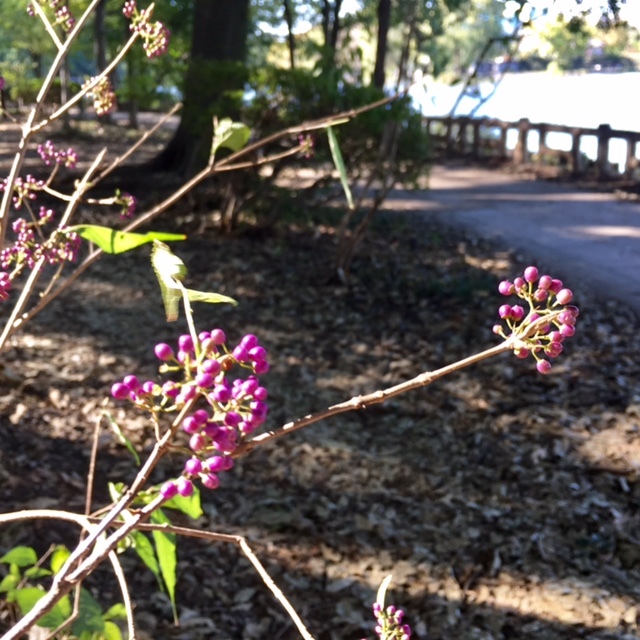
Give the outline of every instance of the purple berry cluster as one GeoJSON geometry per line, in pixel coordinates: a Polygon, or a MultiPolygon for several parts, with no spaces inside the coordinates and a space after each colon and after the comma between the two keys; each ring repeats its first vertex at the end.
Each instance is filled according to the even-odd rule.
{"type": "Polygon", "coordinates": [[[52,221],[54,214],[53,210],[41,207],[37,220],[33,223],[19,217],[12,224],[12,229],[17,238],[12,245],[4,248],[0,253],[0,264],[5,270],[12,266],[20,267],[25,264],[28,268],[33,268],[42,257],[51,265],[56,265],[66,261],[72,262],[76,260],[81,243],[81,238],[76,233],[59,227],[48,239],[44,239],[41,228],[52,221]]]}
{"type": "MultiPolygon", "coordinates": [[[[44,181],[36,179],[29,173],[25,178],[17,177],[14,182],[13,189],[13,196],[12,200],[16,209],[20,209],[25,202],[35,200],[38,192],[43,190],[45,186],[44,181]]],[[[0,184],[0,192],[6,191],[7,179],[4,179],[0,184]]]]}
{"type": "Polygon", "coordinates": [[[54,164],[57,165],[61,165],[71,169],[75,168],[78,160],[77,152],[73,148],[68,148],[66,151],[57,149],[49,139],[43,144],[38,145],[37,150],[38,153],[47,166],[54,164]]]}
{"type": "Polygon", "coordinates": [[[258,376],[268,371],[267,353],[253,334],[245,335],[233,349],[228,348],[226,334],[220,328],[212,331],[200,333],[195,340],[188,333],[179,337],[177,350],[165,343],[158,343],[154,350],[157,358],[163,362],[160,368],[161,373],[182,374],[182,381],[170,380],[161,385],[151,381],[141,383],[133,374],[112,385],[111,395],[118,400],[129,399],[138,407],[156,414],[180,410],[188,403],[194,408],[182,419],[181,428],[189,437],[188,445],[191,454],[179,479],[164,483],[160,493],[167,499],[175,495],[190,496],[194,488],[193,481],[197,479],[207,488],[214,489],[219,485],[218,473],[231,469],[233,465],[232,455],[240,440],[264,423],[267,413],[267,390],[260,384],[258,376]],[[244,371],[249,374],[245,377],[238,375],[231,382],[230,374],[244,371]]]}
{"type": "Polygon", "coordinates": [[[123,14],[131,20],[130,29],[133,32],[138,34],[143,40],[143,48],[147,57],[151,58],[160,56],[166,53],[169,45],[170,33],[166,26],[159,21],[151,22],[151,12],[149,9],[138,11],[135,0],[127,0],[124,5],[123,10],[123,14]]]}
{"type": "Polygon", "coordinates": [[[505,280],[499,284],[499,292],[505,296],[516,295],[527,303],[527,309],[518,304],[514,305],[505,304],[500,306],[498,314],[512,333],[508,336],[502,325],[496,324],[493,328],[494,333],[506,339],[514,336],[525,335],[516,345],[514,352],[517,357],[526,358],[531,353],[536,361],[536,369],[543,374],[549,373],[552,367],[548,359],[556,358],[563,350],[563,340],[574,335],[579,309],[569,304],[573,298],[572,290],[564,287],[563,282],[548,275],[540,275],[536,266],[529,266],[524,271],[523,277],[516,277],[513,282],[505,280]],[[533,335],[529,335],[529,330],[534,323],[537,327],[533,335]],[[548,322],[543,321],[548,317],[548,322]]]}
{"type": "Polygon", "coordinates": [[[55,22],[60,25],[65,32],[71,31],[75,25],[76,21],[69,8],[64,0],[31,0],[27,6],[27,14],[33,17],[36,14],[32,3],[36,2],[40,5],[48,5],[55,13],[55,22]]]}
{"type": "Polygon", "coordinates": [[[137,203],[137,199],[132,195],[126,192],[120,193],[118,190],[114,200],[115,204],[120,205],[120,217],[123,219],[131,218],[135,212],[137,203]]]}
{"type": "Polygon", "coordinates": [[[409,640],[412,634],[411,627],[407,624],[403,624],[404,618],[404,611],[392,605],[385,608],[377,602],[373,604],[373,612],[377,623],[375,629],[376,634],[380,640],[409,640]]]}

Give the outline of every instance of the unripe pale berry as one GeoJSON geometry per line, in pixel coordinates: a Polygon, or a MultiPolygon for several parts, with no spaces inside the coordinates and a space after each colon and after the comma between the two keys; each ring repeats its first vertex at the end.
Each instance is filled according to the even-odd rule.
{"type": "Polygon", "coordinates": [[[571,290],[566,288],[559,291],[556,298],[557,302],[562,305],[568,304],[573,298],[573,294],[571,290]]]}

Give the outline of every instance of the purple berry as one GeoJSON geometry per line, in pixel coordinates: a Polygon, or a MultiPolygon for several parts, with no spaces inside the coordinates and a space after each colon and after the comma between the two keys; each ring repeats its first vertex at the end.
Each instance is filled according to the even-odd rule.
{"type": "Polygon", "coordinates": [[[161,486],[160,491],[160,495],[166,500],[173,498],[178,492],[178,490],[175,482],[171,481],[167,481],[161,486]]]}
{"type": "Polygon", "coordinates": [[[212,456],[206,460],[205,465],[208,470],[212,472],[217,472],[224,471],[225,467],[224,458],[221,456],[212,456]]]}
{"type": "Polygon", "coordinates": [[[207,446],[207,441],[204,435],[200,434],[201,433],[196,433],[190,438],[189,442],[189,446],[191,450],[197,452],[203,449],[207,446]]]}
{"type": "Polygon", "coordinates": [[[163,384],[162,389],[162,394],[169,398],[176,398],[180,392],[180,388],[174,381],[168,381],[163,384]]]}
{"type": "Polygon", "coordinates": [[[246,362],[249,358],[249,351],[244,345],[240,344],[234,348],[232,354],[235,359],[239,362],[246,362]]]}
{"type": "Polygon", "coordinates": [[[197,375],[195,379],[196,385],[201,388],[207,388],[211,387],[214,383],[214,378],[211,374],[206,372],[202,372],[197,375]]]}
{"type": "Polygon", "coordinates": [[[258,346],[259,342],[258,338],[252,334],[246,334],[242,339],[240,343],[245,349],[250,350],[253,348],[258,346]]]}
{"type": "Polygon", "coordinates": [[[242,420],[242,416],[238,413],[234,411],[230,411],[225,414],[224,420],[224,424],[227,426],[234,427],[238,425],[242,420]]]}
{"type": "Polygon", "coordinates": [[[202,462],[197,458],[191,458],[186,461],[184,468],[185,472],[190,475],[195,475],[199,474],[202,470],[202,462]]]}
{"type": "Polygon", "coordinates": [[[174,356],[174,352],[172,348],[168,344],[164,343],[160,343],[155,346],[154,351],[157,358],[163,361],[166,361],[170,359],[174,356]]]}
{"type": "Polygon", "coordinates": [[[538,270],[535,266],[530,266],[525,269],[524,274],[524,278],[527,282],[531,283],[535,282],[538,278],[538,270]]]}
{"type": "Polygon", "coordinates": [[[125,399],[129,397],[130,390],[124,383],[119,382],[112,385],[111,390],[111,395],[116,399],[121,400],[125,399]]]}
{"type": "Polygon", "coordinates": [[[523,359],[527,358],[529,354],[529,350],[525,348],[519,348],[514,350],[514,353],[518,358],[523,359]]]}
{"type": "Polygon", "coordinates": [[[211,334],[205,331],[198,334],[198,338],[201,343],[203,343],[206,341],[211,339],[211,334]]]}
{"type": "Polygon", "coordinates": [[[545,301],[548,297],[548,291],[545,289],[538,288],[533,294],[533,299],[537,302],[541,302],[545,301]]]}
{"type": "Polygon", "coordinates": [[[573,325],[569,324],[562,324],[559,330],[560,334],[564,337],[572,337],[575,333],[575,328],[573,325]]]}
{"type": "Polygon", "coordinates": [[[513,294],[515,290],[514,284],[509,281],[504,280],[500,283],[498,287],[499,292],[503,295],[507,296],[513,294]]]}
{"type": "Polygon", "coordinates": [[[559,291],[557,295],[556,299],[559,304],[564,305],[568,304],[573,298],[573,294],[571,290],[566,288],[559,291]]]}
{"type": "Polygon", "coordinates": [[[193,417],[199,426],[203,426],[207,421],[209,419],[209,415],[207,411],[203,409],[199,409],[193,413],[193,417]]]}
{"type": "Polygon", "coordinates": [[[203,371],[210,374],[214,376],[218,374],[221,370],[221,366],[218,360],[212,359],[208,359],[203,362],[202,367],[203,371]]]}
{"type": "Polygon", "coordinates": [[[525,314],[525,310],[519,305],[514,305],[511,309],[511,316],[514,320],[518,321],[522,320],[525,314]]]}
{"type": "Polygon", "coordinates": [[[200,426],[194,416],[187,416],[182,422],[182,428],[186,433],[190,434],[194,434],[198,432],[200,428],[200,426]]]}
{"type": "Polygon", "coordinates": [[[266,388],[264,387],[257,387],[254,392],[253,395],[256,400],[262,401],[266,400],[268,396],[268,392],[266,388]]]}
{"type": "Polygon", "coordinates": [[[155,382],[151,381],[145,381],[142,385],[142,392],[150,395],[154,394],[159,387],[157,386],[155,382]]]}
{"type": "Polygon", "coordinates": [[[219,434],[220,426],[214,422],[209,422],[203,427],[202,431],[204,435],[212,439],[213,439],[219,434]]]}
{"type": "Polygon", "coordinates": [[[178,342],[179,349],[185,352],[190,353],[194,351],[194,343],[190,334],[184,334],[179,337],[178,342]]]}
{"type": "Polygon", "coordinates": [[[266,361],[256,361],[253,366],[253,370],[256,374],[261,375],[266,373],[269,371],[270,367],[269,363],[266,361]]]}
{"type": "Polygon", "coordinates": [[[563,283],[561,280],[557,279],[553,279],[550,286],[549,285],[549,290],[557,294],[563,287],[563,283]]]}
{"type": "Polygon", "coordinates": [[[184,497],[188,497],[192,495],[194,490],[194,486],[191,480],[184,477],[180,477],[176,482],[177,492],[180,496],[184,497]]]}
{"type": "Polygon", "coordinates": [[[223,345],[226,341],[226,337],[225,332],[220,329],[214,329],[211,333],[211,339],[215,345],[223,345]]]}
{"type": "Polygon", "coordinates": [[[504,304],[506,305],[501,305],[498,310],[498,314],[500,318],[505,319],[510,318],[512,309],[510,305],[504,304]]]}
{"type": "Polygon", "coordinates": [[[265,349],[261,346],[256,346],[249,350],[249,358],[253,361],[262,361],[266,359],[267,353],[265,349]]]}
{"type": "Polygon", "coordinates": [[[552,283],[552,278],[548,275],[542,275],[539,280],[538,287],[541,289],[548,290],[550,287],[552,283]]]}
{"type": "Polygon", "coordinates": [[[524,279],[520,277],[518,277],[514,279],[514,287],[516,291],[516,292],[520,292],[522,289],[526,287],[526,283],[524,279]]]}
{"type": "Polygon", "coordinates": [[[140,383],[138,379],[135,375],[128,375],[123,379],[123,384],[127,386],[130,391],[137,391],[140,387],[140,383]]]}
{"type": "Polygon", "coordinates": [[[219,478],[215,474],[211,473],[209,474],[205,474],[201,476],[201,481],[203,485],[208,489],[213,490],[218,488],[220,484],[219,478]]]}
{"type": "Polygon", "coordinates": [[[552,368],[550,363],[546,360],[538,360],[536,367],[539,373],[544,374],[548,374],[552,368]]]}
{"type": "Polygon", "coordinates": [[[230,391],[226,386],[222,385],[217,385],[214,389],[210,396],[217,402],[222,404],[226,404],[229,400],[231,396],[230,391]]]}

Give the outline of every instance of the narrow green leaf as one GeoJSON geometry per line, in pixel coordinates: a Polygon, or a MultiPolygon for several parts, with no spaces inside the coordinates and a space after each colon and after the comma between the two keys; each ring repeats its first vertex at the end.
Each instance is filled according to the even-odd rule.
{"type": "Polygon", "coordinates": [[[224,118],[216,124],[212,143],[211,154],[213,158],[219,148],[224,147],[236,152],[245,146],[249,140],[251,131],[244,123],[234,122],[229,118],[224,118]]]}
{"type": "Polygon", "coordinates": [[[103,632],[104,636],[104,640],[122,640],[122,636],[121,632],[119,628],[116,624],[112,622],[107,620],[104,624],[104,628],[103,632]]]}
{"type": "Polygon", "coordinates": [[[95,244],[101,249],[107,253],[112,254],[118,254],[126,252],[143,245],[156,241],[170,242],[173,241],[180,241],[186,239],[185,234],[178,234],[159,232],[150,232],[143,234],[119,231],[111,228],[97,225],[77,225],[69,228],[69,231],[73,231],[85,239],[95,244]]]}
{"type": "Polygon", "coordinates": [[[348,182],[346,169],[343,158],[336,135],[332,127],[328,125],[327,130],[328,139],[331,152],[334,163],[339,173],[341,183],[343,187],[349,208],[350,209],[354,209],[354,202],[348,182]]]}
{"type": "Polygon", "coordinates": [[[31,580],[36,580],[40,578],[45,577],[52,575],[52,571],[43,567],[30,567],[24,571],[24,577],[28,578],[31,580]]]}
{"type": "Polygon", "coordinates": [[[162,579],[158,562],[152,543],[146,535],[139,531],[132,531],[130,537],[133,542],[133,547],[137,554],[148,569],[153,573],[157,580],[161,591],[163,587],[162,579]]]}
{"type": "Polygon", "coordinates": [[[380,586],[377,592],[376,601],[383,609],[385,605],[386,592],[392,580],[392,575],[390,574],[385,577],[380,586]]]}
{"type": "Polygon", "coordinates": [[[186,289],[189,300],[193,302],[218,303],[226,303],[234,305],[238,305],[237,301],[230,297],[221,294],[205,292],[190,289],[186,289]]]}
{"type": "MultiPolygon", "coordinates": [[[[54,607],[52,610],[40,618],[37,624],[42,627],[54,629],[61,625],[71,614],[72,608],[70,600],[68,596],[64,596],[54,607]]],[[[46,592],[36,587],[29,587],[15,591],[16,601],[23,615],[27,614],[45,594],[46,592]]]]}
{"type": "Polygon", "coordinates": [[[163,504],[163,508],[170,508],[181,512],[193,519],[196,519],[202,516],[204,512],[201,505],[201,494],[197,487],[194,487],[194,491],[192,495],[188,497],[183,497],[178,495],[163,504]]]}
{"type": "Polygon", "coordinates": [[[63,545],[58,545],[54,551],[51,557],[50,566],[54,574],[58,572],[62,567],[67,560],[71,553],[69,549],[63,545]]]}
{"type": "MultiPolygon", "coordinates": [[[[177,621],[177,610],[175,596],[175,589],[177,581],[177,544],[176,535],[168,532],[154,530],[152,533],[154,540],[158,559],[162,576],[171,602],[175,620],[177,621]]],[[[161,509],[157,509],[151,513],[151,521],[156,524],[171,524],[171,521],[161,509]]]]}
{"type": "Polygon", "coordinates": [[[115,435],[118,442],[127,448],[134,458],[137,466],[140,466],[140,458],[133,444],[126,436],[109,412],[105,412],[105,416],[107,417],[110,426],[115,435]]]}
{"type": "Polygon", "coordinates": [[[180,281],[183,280],[187,273],[186,267],[181,259],[172,252],[166,244],[158,241],[154,241],[151,256],[151,261],[160,286],[164,305],[167,322],[172,322],[177,320],[178,316],[179,304],[182,297],[180,281]]]}
{"type": "Polygon", "coordinates": [[[110,497],[113,502],[117,502],[122,496],[126,490],[126,486],[122,483],[116,483],[108,482],[108,489],[110,497]]]}
{"type": "Polygon", "coordinates": [[[104,629],[105,625],[100,604],[96,601],[87,589],[82,588],[80,594],[80,599],[78,615],[72,626],[72,631],[74,635],[79,636],[85,633],[102,633],[104,629]]]}
{"type": "Polygon", "coordinates": [[[16,546],[0,558],[1,563],[15,564],[19,567],[25,567],[34,565],[38,559],[36,552],[33,548],[24,546],[16,546]]]}

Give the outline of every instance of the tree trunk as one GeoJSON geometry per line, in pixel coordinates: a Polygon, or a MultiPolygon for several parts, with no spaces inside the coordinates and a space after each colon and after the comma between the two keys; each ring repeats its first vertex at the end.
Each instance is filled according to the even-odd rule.
{"type": "Polygon", "coordinates": [[[293,33],[293,13],[290,0],[284,0],[284,17],[287,25],[288,35],[288,45],[290,61],[290,68],[295,70],[295,37],[293,33]]]}
{"type": "MultiPolygon", "coordinates": [[[[108,63],[107,58],[107,47],[105,22],[106,0],[101,0],[96,7],[94,18],[94,53],[97,71],[101,72],[106,68],[108,63]]],[[[112,122],[111,114],[107,114],[101,117],[102,121],[107,122],[112,122]]]]}
{"type": "Polygon", "coordinates": [[[391,11],[391,0],[379,0],[377,13],[378,17],[378,31],[375,66],[373,76],[373,84],[376,88],[383,89],[385,82],[385,65],[387,49],[388,32],[390,27],[391,11]]]}
{"type": "Polygon", "coordinates": [[[193,35],[190,58],[184,84],[184,103],[180,125],[169,144],[152,163],[152,169],[175,172],[184,177],[192,175],[205,166],[209,156],[213,132],[213,117],[234,117],[233,103],[223,104],[225,93],[231,90],[242,90],[246,77],[246,70],[244,66],[248,28],[249,0],[196,0],[194,10],[193,35]]]}
{"type": "Polygon", "coordinates": [[[327,72],[331,70],[335,67],[335,55],[341,24],[339,16],[343,0],[336,0],[332,2],[329,0],[323,0],[322,11],[322,25],[324,41],[322,66],[323,72],[327,72]]]}

